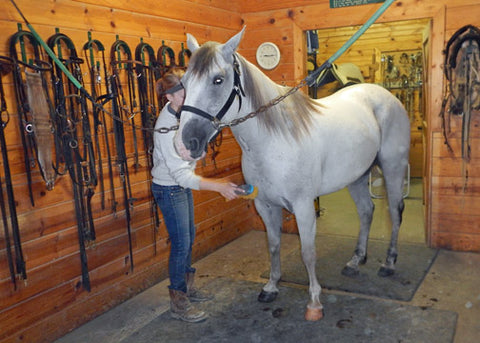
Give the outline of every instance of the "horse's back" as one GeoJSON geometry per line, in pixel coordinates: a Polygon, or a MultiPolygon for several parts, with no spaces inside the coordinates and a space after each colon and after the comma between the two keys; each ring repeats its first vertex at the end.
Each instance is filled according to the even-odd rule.
{"type": "Polygon", "coordinates": [[[342,89],[333,95],[331,96],[337,96],[344,99],[351,99],[354,101],[367,106],[372,109],[380,125],[386,124],[391,124],[391,122],[387,122],[383,123],[383,121],[396,120],[406,123],[409,121],[407,113],[403,105],[398,98],[389,91],[383,87],[375,84],[364,83],[362,84],[353,85],[342,89]]]}
{"type": "Polygon", "coordinates": [[[339,189],[349,184],[365,173],[378,157],[408,159],[408,153],[410,141],[410,125],[408,116],[401,102],[385,88],[372,84],[360,84],[347,87],[325,98],[320,99],[319,103],[323,105],[321,112],[317,117],[318,123],[317,140],[321,141],[323,147],[319,152],[325,154],[322,158],[321,193],[328,193],[339,189]]]}
{"type": "Polygon", "coordinates": [[[397,144],[404,144],[410,140],[410,122],[406,111],[402,103],[391,93],[386,89],[378,85],[365,83],[346,87],[330,96],[321,100],[338,104],[344,104],[349,107],[355,107],[359,110],[351,111],[349,115],[364,116],[363,119],[370,119],[365,116],[365,112],[373,114],[381,134],[381,144],[387,141],[392,134],[390,140],[397,139],[397,144]]]}
{"type": "MultiPolygon", "coordinates": [[[[338,94],[334,94],[335,101],[342,102],[351,102],[361,108],[367,109],[374,116],[378,129],[379,144],[376,158],[378,162],[383,168],[388,166],[402,170],[406,167],[408,163],[410,143],[410,121],[408,114],[400,100],[386,89],[380,86],[373,84],[359,84],[342,89],[338,94]]],[[[358,116],[366,116],[359,110],[352,112],[358,116]]]]}
{"type": "Polygon", "coordinates": [[[410,143],[410,121],[408,114],[400,100],[386,89],[380,86],[373,84],[362,84],[357,86],[357,92],[365,95],[364,101],[372,108],[379,126],[381,134],[381,145],[379,153],[381,155],[398,156],[408,154],[410,143]]]}

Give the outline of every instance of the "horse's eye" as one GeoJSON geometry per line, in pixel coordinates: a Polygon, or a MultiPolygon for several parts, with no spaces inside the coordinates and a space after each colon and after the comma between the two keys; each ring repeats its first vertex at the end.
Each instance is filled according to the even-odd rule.
{"type": "Polygon", "coordinates": [[[213,82],[214,85],[219,85],[223,83],[224,79],[223,77],[219,76],[215,78],[213,82]]]}

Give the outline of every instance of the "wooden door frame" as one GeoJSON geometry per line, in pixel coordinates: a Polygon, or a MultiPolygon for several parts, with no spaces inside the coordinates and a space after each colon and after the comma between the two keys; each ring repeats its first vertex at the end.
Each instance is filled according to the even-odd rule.
{"type": "MultiPolygon", "coordinates": [[[[410,12],[408,18],[401,7],[392,7],[377,20],[377,23],[393,22],[398,21],[421,19],[427,19],[431,21],[431,26],[429,42],[430,42],[430,47],[427,70],[427,75],[429,84],[426,88],[427,92],[427,106],[425,116],[427,124],[426,141],[424,146],[426,159],[425,164],[425,209],[424,215],[426,243],[431,247],[433,234],[432,221],[431,201],[432,195],[432,148],[433,144],[432,139],[434,132],[441,132],[442,126],[439,115],[441,107],[443,84],[443,51],[445,43],[446,11],[446,6],[442,4],[422,8],[417,11],[410,12]]],[[[326,15],[323,27],[312,27],[292,23],[293,39],[294,50],[298,53],[294,54],[295,78],[297,83],[307,75],[305,59],[307,54],[306,50],[307,48],[305,34],[297,34],[304,31],[315,29],[321,29],[362,25],[365,18],[357,19],[350,17],[340,18],[334,15],[330,21],[326,15]],[[361,19],[363,22],[356,22],[361,19]]]]}

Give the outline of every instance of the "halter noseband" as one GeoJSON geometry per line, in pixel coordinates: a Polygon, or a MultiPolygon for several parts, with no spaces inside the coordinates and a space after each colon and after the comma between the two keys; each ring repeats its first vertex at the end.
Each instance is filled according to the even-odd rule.
{"type": "Polygon", "coordinates": [[[188,111],[194,113],[203,117],[211,121],[218,130],[220,127],[220,121],[226,113],[230,108],[237,95],[239,99],[239,112],[242,104],[242,96],[246,96],[241,83],[240,76],[239,64],[237,60],[235,53],[233,56],[234,62],[233,61],[234,77],[234,81],[233,88],[231,92],[229,97],[224,105],[217,114],[213,116],[206,112],[202,110],[192,106],[185,105],[181,107],[181,111],[188,111]]]}

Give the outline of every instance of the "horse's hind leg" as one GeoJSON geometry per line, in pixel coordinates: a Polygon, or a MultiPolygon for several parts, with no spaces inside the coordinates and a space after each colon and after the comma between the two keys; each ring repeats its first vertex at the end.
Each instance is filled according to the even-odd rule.
{"type": "Polygon", "coordinates": [[[403,193],[404,179],[407,166],[405,165],[400,165],[396,163],[392,166],[384,163],[382,167],[387,192],[389,209],[392,224],[392,228],[390,244],[387,253],[386,261],[381,267],[378,272],[378,275],[383,277],[393,275],[395,271],[395,265],[398,253],[397,248],[398,236],[404,208],[403,193]]]}
{"type": "Polygon", "coordinates": [[[263,220],[266,227],[268,240],[271,264],[269,281],[263,288],[258,297],[258,301],[263,302],[272,302],[278,294],[277,284],[281,277],[280,262],[280,249],[282,220],[282,208],[277,206],[270,205],[255,198],[255,204],[256,208],[263,220]]]}
{"type": "Polygon", "coordinates": [[[346,276],[356,276],[359,272],[359,264],[364,264],[367,259],[367,252],[368,238],[373,217],[374,207],[368,188],[368,173],[366,173],[357,181],[348,187],[350,193],[356,205],[357,211],[360,221],[360,229],[357,244],[353,256],[343,269],[342,274],[346,276]]]}

